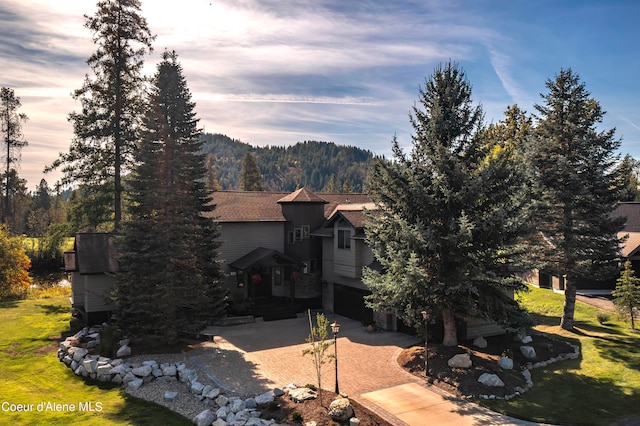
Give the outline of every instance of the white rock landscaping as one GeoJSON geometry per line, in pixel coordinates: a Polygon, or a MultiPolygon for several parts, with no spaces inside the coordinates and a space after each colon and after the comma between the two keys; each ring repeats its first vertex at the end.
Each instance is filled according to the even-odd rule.
{"type": "MultiPolygon", "coordinates": [[[[77,375],[103,382],[120,384],[129,391],[139,389],[152,381],[171,381],[185,384],[184,393],[212,408],[204,410],[192,418],[193,424],[205,426],[224,426],[233,424],[235,426],[268,426],[274,424],[274,420],[260,419],[261,412],[257,410],[258,406],[274,401],[275,396],[284,395],[284,391],[277,389],[246,399],[230,395],[224,395],[224,390],[198,381],[197,370],[188,368],[184,362],[158,364],[154,359],[135,363],[130,363],[120,358],[112,359],[93,354],[85,348],[79,346],[98,340],[102,327],[85,328],[59,344],[58,359],[77,375]]],[[[180,397],[180,391],[163,391],[161,398],[167,401],[173,401],[180,397]]],[[[127,356],[131,354],[128,339],[121,341],[117,354],[128,354],[119,356],[127,356]]],[[[293,384],[284,389],[302,392],[293,384]]]]}

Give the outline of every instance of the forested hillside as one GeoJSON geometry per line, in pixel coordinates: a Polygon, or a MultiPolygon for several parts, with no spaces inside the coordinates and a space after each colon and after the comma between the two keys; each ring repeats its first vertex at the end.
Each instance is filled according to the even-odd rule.
{"type": "Polygon", "coordinates": [[[305,141],[286,147],[272,146],[264,147],[255,147],[221,134],[206,134],[202,136],[204,140],[203,151],[208,154],[212,154],[214,159],[213,164],[221,190],[235,190],[239,188],[238,178],[244,156],[248,151],[253,155],[260,170],[264,189],[268,191],[292,191],[299,187],[305,187],[312,191],[341,192],[362,192],[368,167],[374,156],[371,152],[350,146],[340,146],[330,142],[305,141]]]}

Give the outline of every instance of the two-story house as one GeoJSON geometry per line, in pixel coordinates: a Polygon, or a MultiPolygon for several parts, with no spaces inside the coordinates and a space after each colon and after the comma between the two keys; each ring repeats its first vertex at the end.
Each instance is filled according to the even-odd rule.
{"type": "Polygon", "coordinates": [[[221,191],[214,193],[215,210],[211,214],[221,225],[221,252],[222,267],[227,277],[225,283],[231,293],[231,300],[234,305],[250,305],[253,311],[259,311],[261,298],[264,304],[267,298],[279,298],[293,300],[296,306],[322,308],[326,285],[322,280],[323,272],[323,241],[312,233],[322,227],[337,205],[370,201],[365,194],[317,194],[302,188],[292,193],[270,192],[221,191]]]}

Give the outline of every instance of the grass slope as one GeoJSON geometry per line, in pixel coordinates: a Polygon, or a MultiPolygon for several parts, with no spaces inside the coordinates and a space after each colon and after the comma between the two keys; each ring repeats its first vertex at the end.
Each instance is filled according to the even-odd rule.
{"type": "MultiPolygon", "coordinates": [[[[571,333],[559,327],[564,297],[551,291],[532,287],[530,292],[521,296],[521,301],[539,322],[535,329],[570,341],[581,348],[581,358],[552,364],[545,368],[532,370],[533,388],[524,395],[509,401],[489,401],[484,404],[495,410],[520,418],[538,422],[566,425],[609,425],[622,419],[640,415],[640,332],[631,330],[629,325],[621,320],[613,312],[606,324],[600,324],[596,316],[604,311],[577,301],[575,313],[575,330],[571,333]]],[[[640,416],[635,420],[640,422],[640,416]]]]}
{"type": "Polygon", "coordinates": [[[0,336],[0,424],[33,425],[43,424],[142,425],[186,425],[191,424],[187,419],[162,407],[128,396],[117,387],[87,382],[76,376],[58,360],[56,352],[61,331],[68,331],[70,312],[68,298],[58,298],[4,302],[0,303],[0,322],[2,329],[0,336]],[[17,411],[19,403],[33,411],[17,411]]]}

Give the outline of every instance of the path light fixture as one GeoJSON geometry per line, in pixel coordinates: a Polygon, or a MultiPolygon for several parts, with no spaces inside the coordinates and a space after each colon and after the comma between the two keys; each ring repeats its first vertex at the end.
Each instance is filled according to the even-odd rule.
{"type": "Polygon", "coordinates": [[[428,351],[428,322],[429,316],[428,311],[424,310],[421,312],[424,324],[425,342],[425,376],[429,376],[429,369],[428,360],[429,356],[428,351]]]}
{"type": "Polygon", "coordinates": [[[338,373],[338,368],[337,345],[337,337],[339,333],[340,329],[340,324],[334,321],[331,325],[330,324],[334,337],[334,346],[335,368],[335,393],[339,395],[340,394],[339,390],[338,373]]]}

